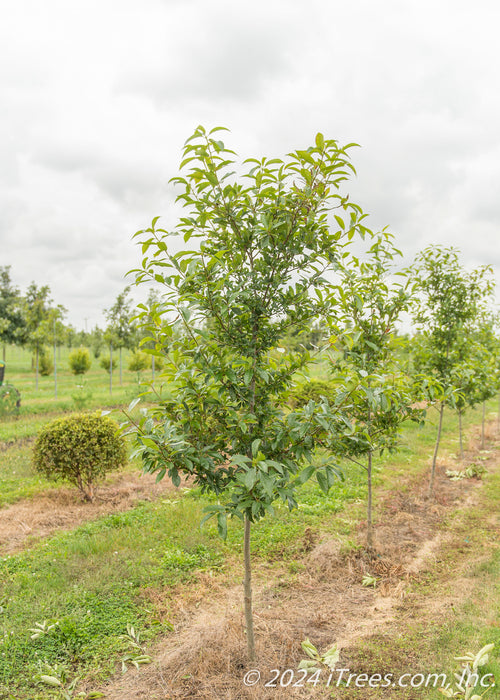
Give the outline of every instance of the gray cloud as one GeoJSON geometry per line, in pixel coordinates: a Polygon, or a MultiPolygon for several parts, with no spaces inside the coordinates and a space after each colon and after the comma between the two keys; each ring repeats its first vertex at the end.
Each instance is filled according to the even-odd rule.
{"type": "Polygon", "coordinates": [[[340,4],[321,0],[293,4],[286,0],[256,0],[247,6],[224,0],[152,0],[148,1],[64,0],[8,2],[0,27],[0,128],[2,151],[0,166],[0,264],[11,264],[15,281],[25,287],[32,279],[51,285],[54,299],[70,308],[70,317],[76,324],[102,322],[102,309],[109,306],[125,285],[124,272],[138,264],[140,258],[130,236],[160,214],[166,227],[173,226],[179,212],[169,178],[177,173],[183,142],[197,124],[230,126],[226,142],[243,156],[283,156],[286,152],[311,144],[318,130],[342,143],[354,140],[363,146],[351,153],[359,175],[349,185],[350,196],[368,211],[373,229],[389,225],[408,259],[430,242],[459,246],[470,265],[490,262],[500,271],[497,249],[500,208],[497,194],[500,177],[500,100],[496,88],[500,52],[497,41],[500,5],[490,0],[472,6],[464,0],[389,0],[381,5],[368,0],[340,4]]]}

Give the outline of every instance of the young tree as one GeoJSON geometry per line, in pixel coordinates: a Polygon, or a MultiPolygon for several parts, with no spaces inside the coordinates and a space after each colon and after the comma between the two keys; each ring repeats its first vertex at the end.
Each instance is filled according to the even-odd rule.
{"type": "MultiPolygon", "coordinates": [[[[494,329],[499,319],[487,313],[482,319],[477,330],[469,340],[468,348],[469,352],[469,358],[468,367],[471,379],[467,385],[467,390],[463,392],[468,406],[482,405],[481,440],[481,449],[485,449],[485,435],[486,401],[492,398],[498,392],[499,374],[498,364],[499,350],[499,342],[494,329]]],[[[462,442],[461,449],[463,454],[462,442]]]]}
{"type": "MultiPolygon", "coordinates": [[[[57,347],[63,344],[66,333],[66,329],[62,321],[67,310],[61,305],[54,306],[47,309],[45,317],[41,322],[37,330],[37,335],[47,343],[52,342],[53,348],[54,391],[55,396],[57,399],[57,347]]],[[[48,355],[44,360],[51,365],[48,355]]]]}
{"type": "Polygon", "coordinates": [[[132,303],[128,297],[131,289],[128,285],[117,297],[112,307],[104,312],[108,322],[108,327],[106,332],[106,336],[110,345],[110,352],[112,355],[112,347],[118,347],[119,351],[119,368],[120,384],[122,384],[122,351],[123,347],[132,347],[135,330],[132,320],[132,311],[131,307],[132,303]]]}
{"type": "Polygon", "coordinates": [[[41,349],[48,340],[49,336],[49,329],[47,323],[49,316],[52,301],[50,297],[50,289],[48,285],[38,287],[33,281],[28,288],[27,292],[24,298],[25,306],[24,312],[26,323],[27,342],[29,346],[35,354],[35,371],[36,375],[35,384],[37,390],[38,388],[39,365],[41,349]]]}
{"type": "Polygon", "coordinates": [[[454,405],[459,388],[456,383],[456,371],[467,356],[469,339],[484,311],[485,305],[492,291],[491,268],[486,265],[468,273],[460,266],[457,249],[432,246],[427,248],[418,255],[412,269],[419,294],[414,298],[413,315],[416,326],[420,332],[414,358],[417,368],[438,380],[443,388],[446,397],[440,402],[438,427],[428,494],[432,496],[445,404],[454,405]]]}
{"type": "Polygon", "coordinates": [[[103,331],[96,325],[93,329],[90,334],[90,344],[92,348],[93,352],[95,358],[98,359],[105,344],[103,331]]]}
{"type": "Polygon", "coordinates": [[[91,368],[91,362],[89,350],[87,348],[81,347],[70,352],[68,359],[68,363],[71,370],[74,375],[83,375],[91,368]]]}
{"type": "Polygon", "coordinates": [[[353,171],[347,150],[318,133],[315,146],[289,154],[286,159],[247,159],[249,169],[238,182],[232,172],[234,154],[211,132],[199,127],[186,143],[182,168],[187,175],[173,179],[183,190],[178,198],[188,210],[172,234],[157,227],[157,217],[149,228],[136,234],[142,246],[142,265],[135,273],[137,283],[154,281],[165,289],[161,305],[142,311],[157,349],[169,347],[164,373],[173,388],[170,399],[163,399],[135,425],[137,452],[141,455],[145,471],[158,473],[159,480],[167,473],[177,486],[182,476],[193,477],[203,490],[217,493],[220,502],[206,509],[209,517],[216,515],[220,534],[225,537],[228,517],[236,516],[244,521],[244,601],[249,659],[255,656],[252,610],[250,543],[251,524],[273,511],[273,503],[279,499],[294,509],[297,488],[315,473],[321,487],[327,492],[338,472],[330,456],[322,462],[312,462],[317,445],[330,447],[353,428],[343,412],[350,393],[341,386],[334,402],[313,403],[289,412],[283,407],[285,391],[293,385],[295,372],[310,363],[310,353],[275,352],[290,329],[306,330],[312,324],[335,314],[336,297],[327,273],[342,266],[348,243],[357,234],[365,235],[362,211],[341,192],[342,183],[353,171]],[[168,236],[181,236],[185,243],[197,237],[199,245],[190,250],[172,251],[168,236]],[[328,210],[335,209],[334,228],[329,227],[328,210]]]}
{"type": "Polygon", "coordinates": [[[357,430],[346,439],[346,457],[365,468],[367,477],[367,547],[373,548],[372,507],[372,463],[374,454],[397,449],[399,433],[404,422],[410,419],[421,422],[424,412],[414,407],[415,397],[412,381],[399,365],[396,351],[398,322],[402,313],[409,309],[412,287],[409,278],[393,272],[394,259],[402,254],[394,247],[391,235],[385,231],[379,234],[364,258],[354,258],[340,270],[339,296],[344,316],[340,328],[337,321],[334,325],[333,348],[335,352],[330,362],[335,377],[347,377],[356,388],[352,398],[351,417],[357,430]],[[364,457],[367,463],[358,461],[364,457]]]}
{"type": "Polygon", "coordinates": [[[162,336],[161,328],[164,323],[161,319],[162,315],[161,310],[161,296],[159,290],[154,288],[150,288],[146,302],[137,306],[141,311],[141,322],[142,326],[137,329],[138,343],[144,352],[151,356],[152,381],[155,381],[156,370],[162,370],[164,356],[170,345],[170,336],[166,337],[162,336]],[[159,343],[150,339],[150,332],[148,328],[155,324],[155,319],[157,323],[155,327],[155,337],[161,336],[159,343]]]}
{"type": "Polygon", "coordinates": [[[22,312],[22,301],[19,289],[12,284],[10,273],[10,266],[0,267],[0,341],[3,346],[3,361],[5,362],[6,357],[5,353],[7,344],[23,342],[23,335],[25,327],[25,321],[22,312]]]}

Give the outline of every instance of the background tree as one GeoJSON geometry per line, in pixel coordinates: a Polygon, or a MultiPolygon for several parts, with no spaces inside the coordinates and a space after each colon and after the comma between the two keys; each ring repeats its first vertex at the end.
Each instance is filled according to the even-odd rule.
{"type": "Polygon", "coordinates": [[[338,292],[343,314],[341,326],[335,321],[333,342],[336,353],[331,360],[331,368],[334,376],[345,378],[356,387],[350,411],[356,431],[346,439],[345,453],[347,458],[355,462],[367,471],[367,547],[373,548],[372,507],[372,462],[374,453],[396,449],[402,424],[409,419],[422,421],[422,411],[415,408],[415,396],[411,379],[399,364],[395,348],[397,341],[397,325],[402,313],[408,310],[413,286],[407,276],[394,275],[394,259],[403,254],[394,247],[391,235],[385,231],[380,233],[366,255],[361,258],[353,258],[339,270],[340,278],[338,292]],[[367,463],[358,461],[365,458],[367,463]]]}
{"type": "Polygon", "coordinates": [[[117,297],[113,306],[104,311],[108,324],[106,335],[112,351],[112,347],[119,348],[119,368],[120,384],[122,384],[122,352],[123,348],[132,347],[134,341],[135,329],[132,320],[133,315],[132,310],[132,303],[129,297],[130,289],[128,285],[117,297]]]}
{"type": "Polygon", "coordinates": [[[498,390],[499,374],[498,362],[500,349],[496,329],[498,321],[496,315],[486,313],[480,321],[478,329],[470,339],[469,348],[469,353],[473,370],[473,385],[468,404],[472,406],[482,404],[481,439],[481,449],[485,449],[486,402],[495,396],[498,390]]]}
{"type": "Polygon", "coordinates": [[[65,342],[67,346],[70,350],[77,345],[77,331],[73,326],[69,325],[66,327],[65,342]]]}
{"type": "Polygon", "coordinates": [[[467,357],[469,339],[482,315],[493,288],[490,267],[484,266],[467,273],[460,264],[457,249],[432,246],[427,248],[418,255],[412,269],[418,293],[414,298],[413,319],[420,333],[415,345],[414,360],[417,369],[436,378],[443,387],[445,398],[440,402],[438,427],[428,493],[432,495],[445,404],[454,405],[459,387],[456,383],[456,371],[467,357]]]}
{"type": "Polygon", "coordinates": [[[66,334],[66,329],[62,321],[67,310],[61,305],[57,305],[48,309],[46,317],[41,323],[39,330],[41,335],[46,338],[48,343],[52,339],[53,351],[54,388],[55,397],[57,397],[57,348],[63,344],[66,334]]]}
{"type": "Polygon", "coordinates": [[[104,335],[103,331],[96,325],[92,330],[90,334],[90,346],[96,359],[99,357],[105,344],[104,335]]]}
{"type": "Polygon", "coordinates": [[[38,390],[38,384],[40,357],[41,350],[48,341],[49,335],[49,330],[47,322],[49,318],[51,305],[52,301],[50,297],[50,289],[48,285],[38,286],[33,281],[28,288],[27,292],[24,298],[25,305],[24,312],[26,325],[27,343],[34,353],[35,357],[35,385],[38,390]]]}
{"type": "Polygon", "coordinates": [[[135,425],[137,448],[146,471],[170,476],[175,484],[189,476],[206,491],[217,493],[220,502],[206,509],[209,516],[216,515],[220,534],[225,537],[228,515],[244,521],[245,613],[249,659],[255,656],[252,613],[250,550],[251,524],[273,511],[273,503],[279,499],[293,509],[297,505],[296,490],[315,473],[320,486],[327,492],[338,472],[330,454],[322,461],[313,461],[317,446],[330,447],[353,428],[342,411],[350,396],[341,386],[335,400],[288,411],[283,407],[286,391],[293,385],[295,372],[309,363],[311,355],[275,352],[290,329],[304,330],[335,312],[336,299],[326,274],[341,265],[349,242],[357,233],[365,234],[362,211],[340,191],[343,182],[353,171],[346,149],[318,134],[315,147],[289,154],[285,160],[248,159],[249,171],[237,182],[232,171],[234,152],[226,149],[223,143],[200,126],[185,146],[182,166],[187,176],[173,179],[183,190],[178,198],[188,210],[172,234],[158,228],[156,218],[149,229],[136,233],[142,245],[142,266],[135,271],[137,283],[154,281],[164,287],[162,306],[157,306],[153,318],[149,309],[143,310],[143,318],[157,347],[168,346],[168,356],[163,373],[173,389],[169,399],[164,398],[135,425]],[[181,236],[186,244],[193,236],[199,238],[198,248],[172,253],[167,242],[170,235],[181,236]],[[328,211],[335,208],[334,229],[329,228],[328,211]]]}
{"type": "Polygon", "coordinates": [[[12,344],[19,343],[23,341],[25,322],[22,312],[22,301],[19,289],[12,284],[10,273],[10,266],[0,267],[0,341],[2,344],[3,362],[6,358],[6,344],[12,344]]]}
{"type": "Polygon", "coordinates": [[[162,370],[164,355],[168,350],[170,343],[170,335],[165,337],[160,328],[167,322],[162,318],[161,307],[161,295],[158,289],[154,288],[150,288],[146,302],[138,305],[141,315],[141,325],[137,330],[137,335],[138,343],[142,350],[144,352],[151,356],[152,379],[154,381],[157,369],[162,370]],[[154,328],[155,337],[159,337],[159,340],[151,340],[151,328],[154,328]]]}

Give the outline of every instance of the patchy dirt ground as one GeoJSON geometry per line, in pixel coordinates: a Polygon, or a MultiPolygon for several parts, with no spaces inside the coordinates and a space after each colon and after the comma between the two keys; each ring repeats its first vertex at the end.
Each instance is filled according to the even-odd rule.
{"type": "MultiPolygon", "coordinates": [[[[251,666],[247,664],[241,587],[205,581],[206,598],[200,597],[189,609],[183,609],[175,623],[175,631],[150,651],[154,662],[113,681],[101,689],[107,700],[253,699],[258,700],[311,697],[328,698],[347,697],[344,692],[304,684],[295,687],[265,686],[277,674],[272,669],[294,669],[296,682],[298,664],[305,656],[300,643],[308,637],[322,652],[336,643],[341,652],[340,664],[352,668],[359,662],[357,646],[363,638],[388,635],[394,638],[401,634],[401,619],[414,620],[427,614],[433,621],[449,613],[451,604],[458,604],[470,594],[471,581],[463,576],[465,568],[471,564],[470,551],[461,556],[459,547],[452,577],[447,580],[454,594],[431,599],[413,594],[408,598],[409,583],[433,570],[447,548],[456,546],[456,532],[442,527],[444,520],[459,509],[471,509],[481,498],[482,482],[476,479],[452,481],[445,476],[445,470],[456,467],[441,460],[436,478],[435,497],[430,501],[427,496],[428,476],[414,481],[406,492],[387,494],[378,508],[375,552],[368,553],[362,549],[343,554],[337,541],[325,538],[314,545],[307,531],[304,536],[307,552],[303,561],[304,569],[294,576],[284,570],[282,576],[262,566],[254,572],[254,614],[258,661],[251,666]],[[243,679],[249,668],[259,669],[261,681],[252,686],[245,686],[243,679]],[[362,587],[364,574],[377,576],[377,588],[362,587]]],[[[490,452],[483,455],[488,472],[500,469],[498,446],[490,444],[490,452]]],[[[500,531],[498,518],[492,516],[489,523],[492,537],[498,542],[500,531]]],[[[358,688],[353,697],[365,697],[358,688]]],[[[360,527],[359,538],[363,543],[363,531],[360,527]]]]}
{"type": "Polygon", "coordinates": [[[57,531],[73,529],[79,525],[111,512],[129,510],[141,500],[151,500],[167,492],[178,491],[167,478],[156,485],[154,475],[142,475],[138,472],[125,472],[109,477],[107,482],[98,488],[95,500],[91,503],[83,501],[76,488],[59,488],[46,491],[31,498],[0,509],[0,555],[24,549],[42,538],[52,535],[57,531]]]}

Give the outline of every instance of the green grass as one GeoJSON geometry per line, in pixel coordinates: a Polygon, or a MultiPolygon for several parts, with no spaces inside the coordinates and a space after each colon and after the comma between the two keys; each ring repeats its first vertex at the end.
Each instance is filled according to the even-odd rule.
{"type": "Polygon", "coordinates": [[[34,472],[31,465],[31,446],[25,446],[19,447],[15,446],[0,453],[0,507],[35,495],[50,487],[53,488],[55,485],[34,472]]]}
{"type": "Polygon", "coordinates": [[[114,514],[48,540],[26,553],[5,557],[0,561],[3,607],[0,636],[3,662],[0,666],[0,688],[22,698],[44,697],[43,690],[33,680],[38,658],[52,664],[63,661],[69,665],[74,675],[89,671],[95,679],[102,679],[115,669],[118,654],[127,648],[120,636],[126,633],[128,623],[141,630],[144,642],[168,626],[168,621],[158,616],[151,601],[141,594],[151,587],[168,590],[190,581],[195,570],[206,569],[217,570],[223,563],[223,544],[214,537],[211,529],[199,530],[200,506],[196,500],[188,499],[176,502],[143,503],[127,513],[114,514]],[[31,640],[29,629],[46,620],[57,620],[59,624],[52,632],[37,640],[31,640]]]}
{"type": "MultiPolygon", "coordinates": [[[[203,570],[232,583],[241,581],[242,525],[237,519],[230,524],[226,544],[217,537],[214,521],[199,527],[203,508],[211,500],[192,488],[184,496],[143,503],[124,513],[114,513],[69,532],[51,537],[28,551],[1,559],[0,563],[0,699],[36,700],[53,696],[48,688],[34,679],[41,659],[51,664],[65,663],[71,676],[82,674],[97,685],[114,672],[128,648],[124,636],[128,623],[140,630],[146,643],[167,632],[180,600],[198,585],[197,578],[203,570]],[[59,622],[53,629],[33,641],[30,629],[46,620],[59,622]],[[161,592],[162,605],[159,609],[154,592],[161,592]]],[[[299,509],[289,513],[285,506],[276,506],[276,518],[269,517],[252,526],[252,547],[256,566],[287,568],[291,576],[301,569],[306,527],[316,536],[329,532],[349,545],[360,520],[364,519],[365,471],[352,463],[345,466],[346,478],[324,496],[314,481],[306,484],[301,492],[299,509]]],[[[494,621],[498,619],[500,557],[497,549],[471,572],[471,579],[483,585],[486,597],[460,607],[449,621],[436,620],[431,629],[414,621],[400,638],[368,642],[361,651],[367,662],[383,658],[385,665],[406,659],[404,671],[418,654],[421,667],[450,669],[453,656],[487,642],[500,640],[494,621]],[[490,612],[484,617],[484,599],[490,612]]],[[[61,371],[60,399],[51,398],[52,378],[43,379],[38,393],[34,391],[34,380],[22,357],[8,357],[8,379],[23,391],[24,413],[18,421],[0,423],[0,442],[14,442],[0,453],[0,503],[7,504],[43,491],[50,485],[33,473],[30,464],[30,446],[22,441],[36,435],[41,426],[62,410],[75,410],[68,397],[77,380],[61,371]]],[[[380,458],[376,464],[375,486],[378,492],[404,489],[403,478],[427,472],[435,438],[435,425],[431,423],[423,430],[411,424],[405,428],[400,452],[380,458]]],[[[486,478],[484,491],[488,504],[483,511],[466,514],[460,526],[472,529],[475,546],[484,546],[487,529],[480,526],[500,497],[498,478],[486,478]]],[[[440,454],[457,451],[457,422],[450,410],[446,417],[440,454]]],[[[96,393],[92,400],[109,402],[104,370],[93,369],[88,378],[96,393]]],[[[415,582],[415,590],[432,595],[444,585],[436,574],[415,582]]],[[[129,376],[120,396],[118,389],[112,401],[136,389],[136,378],[129,376]]],[[[479,410],[467,414],[466,430],[479,421],[479,410]]]]}
{"type": "MultiPolygon", "coordinates": [[[[166,499],[153,503],[142,503],[130,511],[113,514],[47,540],[25,553],[4,557],[0,564],[0,576],[4,611],[0,618],[0,635],[6,662],[0,666],[0,686],[16,692],[16,698],[43,698],[43,688],[33,680],[38,659],[43,658],[52,665],[64,660],[74,674],[87,673],[98,682],[114,671],[121,652],[125,653],[124,641],[120,639],[129,623],[142,631],[146,641],[168,628],[168,619],[158,613],[147,595],[148,589],[161,590],[164,600],[181,593],[179,588],[194,584],[198,573],[208,569],[216,575],[237,559],[237,577],[241,576],[242,529],[239,520],[231,523],[227,542],[223,543],[216,535],[215,523],[209,521],[202,529],[199,525],[207,499],[194,489],[181,498],[166,499]],[[58,620],[57,628],[37,641],[30,640],[30,628],[46,620],[58,620]]],[[[304,507],[290,514],[285,508],[278,508],[276,518],[268,518],[253,526],[252,541],[257,559],[269,565],[275,562],[292,561],[302,554],[304,526],[319,527],[348,500],[361,497],[362,483],[339,483],[326,499],[315,484],[306,485],[304,507]]],[[[171,610],[175,615],[176,599],[172,597],[171,610]]]]}
{"type": "MultiPolygon", "coordinates": [[[[55,394],[55,380],[54,373],[48,376],[39,376],[37,390],[35,384],[35,371],[31,368],[32,354],[28,349],[7,345],[6,354],[6,369],[4,381],[14,385],[21,394],[20,422],[26,416],[51,412],[73,411],[81,408],[90,409],[128,404],[138,393],[139,387],[137,373],[128,371],[127,366],[130,351],[122,350],[122,381],[120,385],[119,366],[113,372],[112,392],[110,392],[109,373],[100,366],[100,358],[92,357],[92,364],[90,369],[85,375],[74,376],[69,368],[68,361],[69,349],[64,347],[57,350],[57,398],[55,394]],[[84,386],[83,394],[88,396],[81,407],[78,398],[82,394],[81,385],[84,386]]],[[[150,372],[141,372],[140,381],[150,380],[150,372]]],[[[118,364],[118,351],[114,355],[118,364]]]]}

